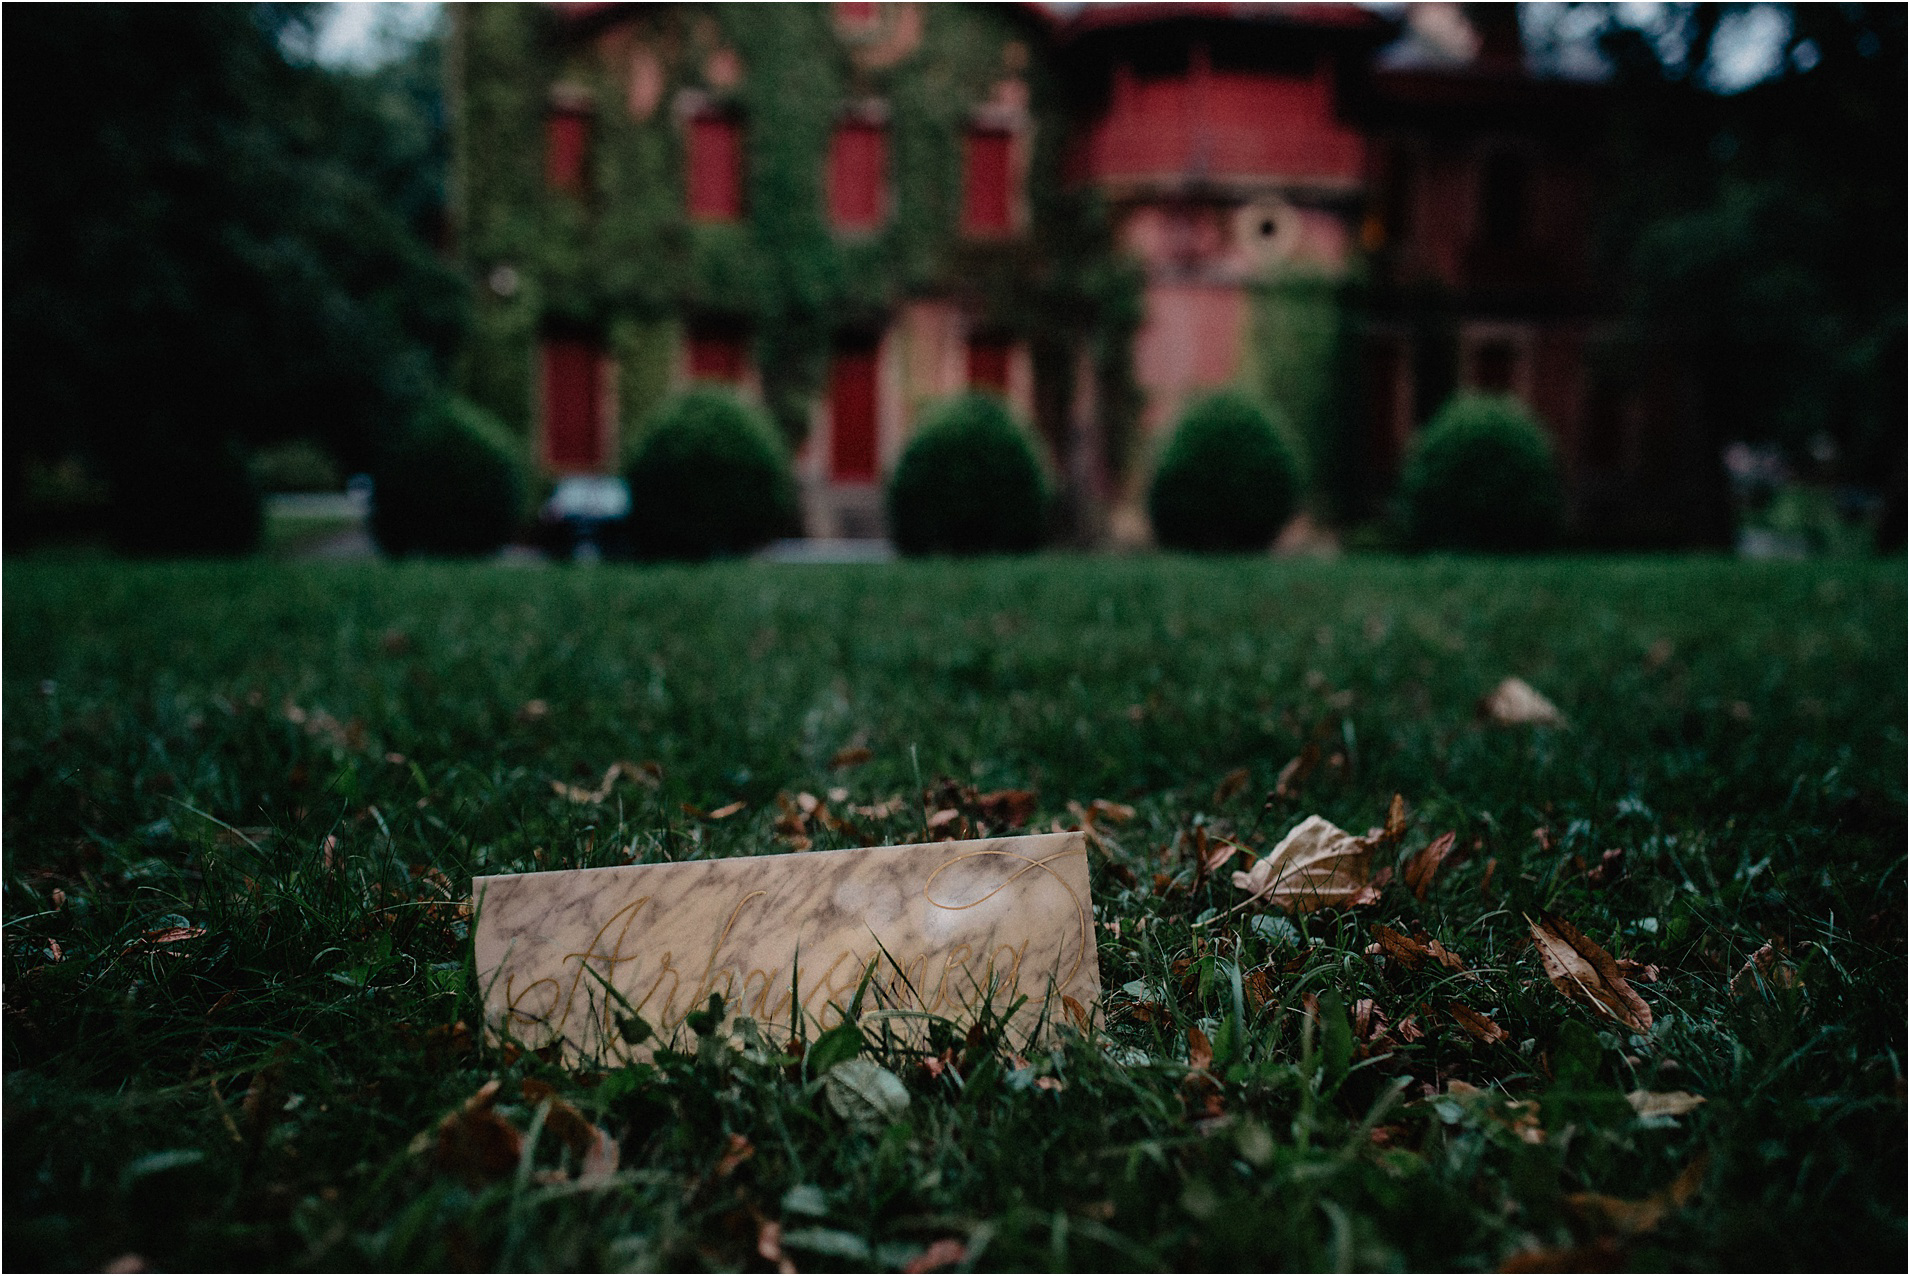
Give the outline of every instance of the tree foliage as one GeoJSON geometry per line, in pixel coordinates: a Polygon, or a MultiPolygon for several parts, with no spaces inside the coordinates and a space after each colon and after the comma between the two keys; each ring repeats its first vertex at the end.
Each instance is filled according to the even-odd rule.
{"type": "Polygon", "coordinates": [[[179,451],[185,465],[234,445],[302,437],[322,440],[352,466],[367,463],[374,444],[432,396],[464,327],[462,288],[431,248],[440,202],[441,142],[428,49],[396,67],[364,74],[331,73],[286,55],[309,39],[311,15],[293,6],[48,6],[10,14],[6,28],[7,470],[11,497],[32,466],[79,456],[122,495],[153,480],[144,461],[156,445],[179,451]]]}

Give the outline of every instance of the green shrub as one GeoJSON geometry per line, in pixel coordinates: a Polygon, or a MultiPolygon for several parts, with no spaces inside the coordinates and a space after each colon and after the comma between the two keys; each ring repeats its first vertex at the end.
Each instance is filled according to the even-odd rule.
{"type": "Polygon", "coordinates": [[[239,448],[229,440],[180,441],[169,436],[152,436],[130,442],[114,456],[111,468],[112,503],[108,518],[115,546],[127,553],[167,555],[239,555],[257,548],[263,525],[262,498],[239,448]]]}
{"type": "Polygon", "coordinates": [[[1301,487],[1301,468],[1294,449],[1261,406],[1238,392],[1222,392],[1199,401],[1187,411],[1161,454],[1148,494],[1148,510],[1156,538],[1163,547],[1196,552],[1253,552],[1265,550],[1294,512],[1301,487]]]}
{"type": "Polygon", "coordinates": [[[387,554],[480,555],[493,553],[509,541],[523,513],[527,470],[519,448],[496,418],[465,400],[447,397],[421,412],[385,453],[373,474],[371,532],[387,554]]]}
{"type": "Polygon", "coordinates": [[[1563,494],[1557,462],[1546,433],[1522,404],[1512,397],[1462,394],[1448,401],[1410,445],[1401,478],[1401,514],[1408,540],[1418,547],[1497,551],[1540,549],[1556,540],[1563,517],[1563,494]]]}
{"type": "Polygon", "coordinates": [[[1026,552],[1038,548],[1045,538],[1049,487],[1034,443],[997,397],[966,395],[943,404],[928,417],[902,454],[886,493],[890,532],[895,544],[906,555],[1026,552]]]}
{"type": "Polygon", "coordinates": [[[795,483],[786,449],[770,423],[728,393],[702,387],[665,402],[652,417],[625,471],[631,492],[630,542],[638,557],[697,560],[746,553],[797,529],[795,483]]]}
{"type": "Polygon", "coordinates": [[[344,486],[337,461],[322,446],[308,439],[300,439],[261,449],[251,459],[250,470],[254,480],[264,492],[336,492],[344,486]]]}

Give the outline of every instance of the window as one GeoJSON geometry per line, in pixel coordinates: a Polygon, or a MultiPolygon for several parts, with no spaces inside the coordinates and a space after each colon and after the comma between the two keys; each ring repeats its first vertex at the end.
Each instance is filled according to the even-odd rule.
{"type": "Polygon", "coordinates": [[[694,381],[713,382],[734,385],[742,379],[747,359],[746,344],[742,332],[732,328],[709,326],[699,326],[691,329],[687,339],[687,367],[689,378],[694,381]]]}
{"type": "Polygon", "coordinates": [[[557,471],[592,470],[599,468],[606,454],[603,403],[603,357],[595,343],[580,338],[552,338],[545,340],[542,351],[543,420],[542,449],[546,466],[557,471]]]}
{"type": "Polygon", "coordinates": [[[1497,153],[1486,159],[1481,179],[1480,202],[1480,239],[1487,245],[1500,248],[1515,248],[1525,241],[1528,209],[1529,166],[1523,157],[1508,153],[1497,153]]]}
{"type": "Polygon", "coordinates": [[[881,124],[867,121],[846,121],[836,128],[830,147],[828,194],[831,221],[837,228],[847,230],[869,230],[881,225],[886,209],[886,130],[881,124]]]}
{"type": "Polygon", "coordinates": [[[704,221],[732,221],[741,218],[743,201],[743,128],[740,120],[730,115],[711,112],[692,117],[689,124],[688,212],[693,219],[704,221]]]}
{"type": "Polygon", "coordinates": [[[970,129],[965,138],[963,227],[967,233],[982,235],[1008,234],[1013,225],[1012,135],[1005,130],[976,127],[970,129]]]}
{"type": "Polygon", "coordinates": [[[968,386],[973,390],[986,392],[1005,398],[1009,389],[1009,373],[1012,345],[1008,338],[997,336],[977,336],[968,339],[966,355],[968,386]]]}
{"type": "Polygon", "coordinates": [[[839,344],[830,369],[830,478],[842,482],[873,482],[877,476],[878,460],[877,381],[876,343],[870,336],[847,339],[839,344]]]}
{"type": "Polygon", "coordinates": [[[573,109],[555,109],[546,118],[546,183],[551,190],[573,195],[582,193],[590,138],[590,118],[588,113],[573,109]]]}

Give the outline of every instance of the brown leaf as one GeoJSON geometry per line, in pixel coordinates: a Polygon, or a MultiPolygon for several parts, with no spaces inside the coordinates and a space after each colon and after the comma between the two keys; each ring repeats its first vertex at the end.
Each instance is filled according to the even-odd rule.
{"type": "Polygon", "coordinates": [[[1585,876],[1588,883],[1594,887],[1602,887],[1611,885],[1623,877],[1625,852],[1623,848],[1612,848],[1604,851],[1598,864],[1585,870],[1585,876]]]}
{"type": "Polygon", "coordinates": [[[1404,869],[1404,881],[1417,899],[1424,899],[1438,870],[1455,847],[1457,833],[1450,831],[1435,839],[1411,858],[1404,869]]]}
{"type": "Polygon", "coordinates": [[[960,818],[960,811],[954,808],[944,808],[929,815],[925,822],[926,827],[932,831],[944,827],[960,818]]]}
{"type": "Polygon", "coordinates": [[[1200,1028],[1190,1026],[1187,1030],[1190,1069],[1197,1072],[1206,1072],[1213,1062],[1213,1048],[1200,1028]]]}
{"type": "Polygon", "coordinates": [[[1374,1000],[1368,998],[1356,1000],[1353,1009],[1353,1034],[1361,1042],[1370,1042],[1385,1035],[1387,1027],[1387,1019],[1374,1000]]]}
{"type": "Polygon", "coordinates": [[[1366,949],[1368,954],[1383,955],[1401,963],[1410,969],[1417,969],[1425,960],[1429,954],[1427,947],[1422,943],[1382,924],[1375,923],[1368,928],[1377,942],[1366,949]]]}
{"type": "Polygon", "coordinates": [[[874,756],[871,749],[861,746],[851,746],[839,750],[831,757],[830,768],[839,770],[857,767],[869,762],[874,756]]]}
{"type": "Polygon", "coordinates": [[[1410,1043],[1422,1040],[1425,1035],[1424,1031],[1419,1025],[1417,1016],[1413,1015],[1401,1020],[1395,1027],[1393,1031],[1402,1042],[1410,1043]]]}
{"type": "Polygon", "coordinates": [[[1529,684],[1516,677],[1507,677],[1480,702],[1480,713],[1495,725],[1525,725],[1560,726],[1564,724],[1563,716],[1554,705],[1529,684]]]}
{"type": "Polygon", "coordinates": [[[1286,763],[1276,777],[1274,792],[1277,797],[1284,798],[1292,797],[1317,766],[1320,758],[1320,751],[1317,744],[1309,743],[1303,748],[1302,752],[1286,763]]]}
{"type": "Polygon", "coordinates": [[[1308,912],[1324,907],[1345,907],[1369,885],[1372,845],[1368,840],[1352,837],[1315,814],[1298,824],[1263,858],[1248,871],[1236,871],[1231,878],[1235,887],[1252,892],[1253,900],[1268,900],[1287,911],[1308,912]]]}
{"type": "Polygon", "coordinates": [[[756,1149],[747,1137],[739,1133],[732,1133],[728,1138],[724,1153],[717,1163],[714,1172],[715,1177],[722,1178],[726,1177],[755,1155],[756,1149]]]}
{"type": "Polygon", "coordinates": [[[747,803],[739,800],[727,804],[709,812],[706,818],[712,821],[721,821],[746,809],[747,803]]]}
{"type": "Polygon", "coordinates": [[[963,1241],[952,1238],[943,1238],[935,1241],[903,1266],[902,1271],[912,1276],[954,1266],[965,1261],[968,1252],[963,1241]]]}
{"type": "Polygon", "coordinates": [[[1799,985],[1801,981],[1796,968],[1772,943],[1766,943],[1759,948],[1732,979],[1729,988],[1733,998],[1742,998],[1757,992],[1762,985],[1786,991],[1799,985]]]}
{"type": "Polygon", "coordinates": [[[781,1247],[781,1237],[782,1229],[779,1223],[763,1219],[759,1224],[757,1242],[757,1254],[764,1260],[775,1265],[778,1272],[788,1276],[792,1276],[797,1270],[793,1262],[785,1256],[781,1247]]]}
{"type": "Polygon", "coordinates": [[[1509,1040],[1509,1035],[1505,1029],[1483,1014],[1457,1001],[1447,1003],[1448,1012],[1465,1032],[1481,1043],[1489,1046],[1509,1040]]]}
{"type": "Polygon", "coordinates": [[[1687,1114],[1706,1102],[1706,1098],[1685,1091],[1653,1092],[1640,1089],[1629,1093],[1626,1097],[1636,1114],[1642,1118],[1665,1116],[1674,1117],[1687,1114]]]}
{"type": "Polygon", "coordinates": [[[1064,1009],[1079,1031],[1086,1035],[1090,1030],[1090,1019],[1088,1013],[1079,1001],[1071,996],[1064,994],[1061,997],[1064,1009]]]}
{"type": "Polygon", "coordinates": [[[1620,972],[1629,980],[1646,983],[1656,983],[1660,977],[1660,968],[1654,964],[1645,964],[1629,958],[1621,958],[1616,962],[1620,972]]]}
{"type": "Polygon", "coordinates": [[[1131,806],[1104,799],[1094,799],[1089,805],[1087,814],[1094,819],[1105,819],[1118,824],[1131,820],[1135,814],[1135,809],[1131,806]]]}
{"type": "MultiPolygon", "coordinates": [[[[1423,941],[1430,956],[1443,967],[1454,972],[1465,972],[1465,963],[1459,955],[1445,947],[1436,939],[1425,938],[1423,941]]],[[[1476,976],[1469,975],[1468,978],[1476,979],[1476,976]]]]}
{"type": "Polygon", "coordinates": [[[1396,844],[1404,835],[1408,827],[1407,809],[1403,795],[1395,793],[1390,802],[1385,824],[1381,832],[1381,840],[1389,845],[1396,844]]]}
{"type": "Polygon", "coordinates": [[[1024,826],[1034,813],[1038,799],[1035,790],[1010,789],[981,794],[975,800],[980,813],[992,823],[1014,828],[1024,826]]]}
{"type": "Polygon", "coordinates": [[[447,1115],[439,1125],[434,1156],[440,1171],[458,1176],[473,1187],[500,1180],[514,1172],[523,1151],[523,1136],[512,1123],[491,1108],[502,1085],[495,1078],[480,1088],[461,1108],[447,1115]]]}
{"type": "Polygon", "coordinates": [[[1652,1022],[1651,1009],[1632,988],[1608,953],[1564,919],[1547,913],[1541,922],[1527,918],[1530,932],[1548,977],[1563,994],[1643,1035],[1649,1032],[1652,1022]]]}
{"type": "Polygon", "coordinates": [[[1214,792],[1212,801],[1214,806],[1219,806],[1236,796],[1245,789],[1251,777],[1251,771],[1247,768],[1239,768],[1227,774],[1219,783],[1214,792]]]}

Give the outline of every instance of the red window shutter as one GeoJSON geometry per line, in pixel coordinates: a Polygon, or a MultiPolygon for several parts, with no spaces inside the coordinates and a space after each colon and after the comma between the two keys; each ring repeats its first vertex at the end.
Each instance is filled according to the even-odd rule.
{"type": "Polygon", "coordinates": [[[970,339],[967,345],[967,379],[970,389],[991,393],[1005,398],[1008,392],[1011,345],[1007,339],[993,337],[978,337],[970,339]]]}
{"type": "Polygon", "coordinates": [[[1012,196],[1011,135],[1004,131],[978,128],[969,130],[965,140],[964,229],[971,234],[1004,234],[1012,229],[1012,196]]]}
{"type": "Polygon", "coordinates": [[[557,110],[548,115],[546,122],[546,181],[550,189],[567,194],[577,194],[582,192],[589,146],[590,120],[588,114],[572,110],[557,110]]]}
{"type": "Polygon", "coordinates": [[[829,199],[831,220],[839,229],[870,229],[881,224],[885,210],[886,135],[882,125],[865,122],[848,122],[838,126],[831,142],[829,177],[829,199]]]}
{"type": "Polygon", "coordinates": [[[543,449],[546,465],[553,470],[590,470],[598,468],[603,457],[601,357],[598,349],[587,340],[549,339],[543,345],[543,449]]]}
{"type": "Polygon", "coordinates": [[[724,221],[739,219],[742,213],[742,126],[739,120],[723,115],[703,115],[691,119],[689,133],[689,155],[688,210],[691,217],[699,220],[724,221]]]}
{"type": "Polygon", "coordinates": [[[691,380],[733,384],[741,380],[745,363],[745,348],[743,338],[737,333],[718,331],[691,331],[688,340],[688,369],[691,380]]]}
{"type": "Polygon", "coordinates": [[[868,341],[842,346],[832,361],[830,380],[830,478],[844,482],[871,482],[878,476],[877,367],[875,343],[868,341]]]}

